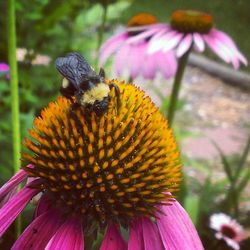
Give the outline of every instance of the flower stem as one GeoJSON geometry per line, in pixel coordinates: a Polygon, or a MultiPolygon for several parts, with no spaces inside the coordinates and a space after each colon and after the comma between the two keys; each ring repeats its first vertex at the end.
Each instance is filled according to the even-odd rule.
{"type": "MultiPolygon", "coordinates": [[[[18,83],[17,63],[16,58],[16,38],[15,15],[15,0],[8,0],[8,53],[8,57],[10,68],[10,74],[11,96],[11,101],[12,123],[12,129],[13,151],[13,158],[14,172],[17,172],[20,168],[20,131],[19,110],[19,106],[18,83]]],[[[21,229],[21,218],[19,217],[16,221],[16,236],[20,235],[21,229]]]]}
{"type": "Polygon", "coordinates": [[[98,33],[98,37],[97,50],[98,51],[101,45],[103,38],[104,30],[107,18],[108,2],[108,0],[104,0],[102,4],[103,10],[102,16],[102,20],[100,28],[98,33]]]}
{"type": "Polygon", "coordinates": [[[181,85],[182,80],[185,68],[187,64],[189,54],[190,54],[191,49],[190,49],[179,59],[177,71],[175,77],[171,95],[170,97],[170,101],[168,111],[168,118],[169,126],[171,126],[173,122],[176,109],[176,104],[177,106],[179,92],[181,85]]]}

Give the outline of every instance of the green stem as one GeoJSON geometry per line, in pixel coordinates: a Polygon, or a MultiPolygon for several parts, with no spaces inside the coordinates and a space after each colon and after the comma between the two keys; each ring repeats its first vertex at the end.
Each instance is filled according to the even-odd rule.
{"type": "Polygon", "coordinates": [[[171,126],[173,122],[175,113],[176,107],[178,100],[179,91],[181,86],[181,82],[183,77],[184,71],[187,64],[188,57],[191,50],[190,48],[183,56],[179,59],[178,66],[174,81],[172,91],[170,98],[170,101],[168,111],[168,118],[169,126],[171,126]]]}
{"type": "Polygon", "coordinates": [[[98,37],[97,50],[98,51],[101,45],[102,44],[104,31],[107,18],[108,2],[107,4],[108,0],[104,0],[102,4],[103,10],[102,16],[102,20],[100,28],[98,33],[98,37]]]}
{"type": "MultiPolygon", "coordinates": [[[[8,0],[8,53],[8,57],[10,68],[10,74],[11,96],[11,103],[12,121],[13,155],[14,172],[17,172],[20,168],[20,132],[19,109],[18,81],[17,65],[16,56],[16,38],[15,15],[15,0],[8,0]]],[[[16,232],[17,236],[20,235],[21,229],[21,218],[19,217],[16,221],[16,232]]]]}

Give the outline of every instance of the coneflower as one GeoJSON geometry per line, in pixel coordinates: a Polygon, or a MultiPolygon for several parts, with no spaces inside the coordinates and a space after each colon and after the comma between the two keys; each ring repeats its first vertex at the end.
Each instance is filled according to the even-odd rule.
{"type": "Polygon", "coordinates": [[[106,84],[114,83],[119,87],[121,104],[118,109],[114,90],[111,91],[108,111],[101,117],[92,112],[86,120],[83,106],[79,106],[72,110],[72,101],[60,96],[55,102],[51,102],[34,121],[34,126],[30,131],[30,137],[25,140],[24,145],[27,150],[22,156],[23,161],[29,163],[7,183],[0,190],[0,198],[4,197],[14,190],[18,184],[28,177],[33,178],[17,193],[7,201],[0,210],[0,237],[4,233],[32,198],[39,194],[33,221],[29,225],[13,245],[12,250],[33,249],[63,249],[71,250],[90,249],[98,234],[104,234],[100,249],[118,250],[129,249],[166,249],[177,250],[203,249],[202,245],[195,229],[186,212],[173,197],[171,193],[175,192],[178,188],[181,177],[181,164],[176,142],[166,120],[152,102],[150,98],[145,96],[143,91],[131,84],[126,85],[117,81],[110,81],[106,84]],[[129,232],[126,240],[121,233],[121,228],[129,232]]]}

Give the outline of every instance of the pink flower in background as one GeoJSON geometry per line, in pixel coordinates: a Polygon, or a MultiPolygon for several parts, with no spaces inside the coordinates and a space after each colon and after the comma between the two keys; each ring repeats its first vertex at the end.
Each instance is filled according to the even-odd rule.
{"type": "Polygon", "coordinates": [[[5,63],[1,62],[0,63],[0,73],[5,73],[9,71],[9,65],[5,63]]]}
{"type": "Polygon", "coordinates": [[[210,218],[210,228],[211,228],[216,231],[215,236],[217,239],[221,239],[225,241],[227,244],[229,246],[236,250],[240,250],[240,246],[239,243],[246,238],[246,236],[243,228],[238,222],[227,215],[222,213],[217,213],[219,214],[213,214],[210,218]]]}
{"type": "Polygon", "coordinates": [[[175,56],[172,51],[159,51],[149,54],[147,53],[148,47],[152,34],[158,33],[163,27],[163,25],[153,25],[158,22],[155,16],[144,13],[133,17],[128,23],[127,29],[123,32],[115,35],[105,42],[100,49],[100,64],[104,65],[107,60],[112,56],[114,56],[113,69],[115,74],[118,76],[125,74],[134,79],[140,75],[147,79],[154,79],[158,71],[167,79],[175,75],[177,65],[175,56]]]}
{"type": "Polygon", "coordinates": [[[205,13],[194,11],[189,11],[177,10],[172,15],[170,24],[154,24],[151,29],[155,31],[151,36],[148,47],[148,53],[153,54],[159,51],[166,52],[176,48],[176,57],[180,57],[183,55],[192,47],[199,52],[203,52],[206,45],[218,56],[227,63],[231,63],[235,69],[239,68],[241,63],[247,66],[247,60],[239,50],[232,39],[225,33],[215,28],[214,29],[213,17],[205,13]]]}

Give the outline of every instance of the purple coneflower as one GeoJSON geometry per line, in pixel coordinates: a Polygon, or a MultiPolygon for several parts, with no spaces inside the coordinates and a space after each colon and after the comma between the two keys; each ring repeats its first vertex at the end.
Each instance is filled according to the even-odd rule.
{"type": "Polygon", "coordinates": [[[132,79],[134,79],[140,75],[145,79],[154,79],[158,71],[167,79],[175,75],[177,65],[174,53],[171,51],[158,51],[152,54],[147,53],[149,43],[153,34],[158,32],[165,26],[161,24],[156,25],[157,21],[155,16],[144,13],[135,16],[128,21],[127,29],[123,32],[115,35],[105,42],[100,49],[100,64],[103,65],[111,55],[114,55],[114,61],[113,65],[114,73],[118,76],[124,74],[128,75],[132,79]]]}
{"type": "Polygon", "coordinates": [[[34,178],[17,193],[4,203],[0,211],[0,238],[33,197],[39,198],[33,220],[13,245],[12,250],[39,249],[52,250],[56,249],[65,250],[75,250],[90,249],[97,236],[104,233],[100,248],[102,250],[133,250],[137,249],[154,250],[170,249],[175,250],[203,249],[202,245],[193,224],[185,211],[170,193],[177,190],[181,179],[179,154],[175,140],[166,120],[152,102],[149,97],[145,97],[144,92],[131,84],[124,84],[117,81],[111,81],[119,86],[121,94],[121,103],[118,109],[115,91],[111,92],[109,109],[103,116],[99,117],[93,111],[86,120],[84,110],[77,105],[72,114],[72,101],[60,96],[55,102],[51,102],[34,121],[34,127],[30,131],[30,138],[24,142],[27,152],[22,154],[22,159],[32,164],[24,167],[8,182],[0,190],[0,198],[4,197],[14,190],[18,184],[28,177],[34,178]],[[128,236],[126,241],[121,232],[121,228],[128,231],[128,236]]]}
{"type": "Polygon", "coordinates": [[[240,246],[239,243],[246,238],[246,236],[243,227],[235,220],[231,218],[227,215],[222,213],[217,213],[219,214],[213,214],[210,218],[210,228],[211,228],[216,231],[215,236],[218,239],[223,239],[227,244],[229,246],[236,250],[240,250],[240,246]]]}
{"type": "Polygon", "coordinates": [[[175,48],[177,57],[181,57],[193,46],[196,51],[201,52],[205,51],[205,44],[207,44],[214,53],[227,63],[231,63],[235,69],[239,68],[241,62],[245,65],[247,65],[247,60],[238,49],[232,39],[225,33],[214,28],[213,17],[208,14],[191,10],[177,10],[172,14],[170,24],[155,24],[151,29],[155,31],[151,36],[148,52],[153,53],[160,51],[165,52],[175,48]]]}

